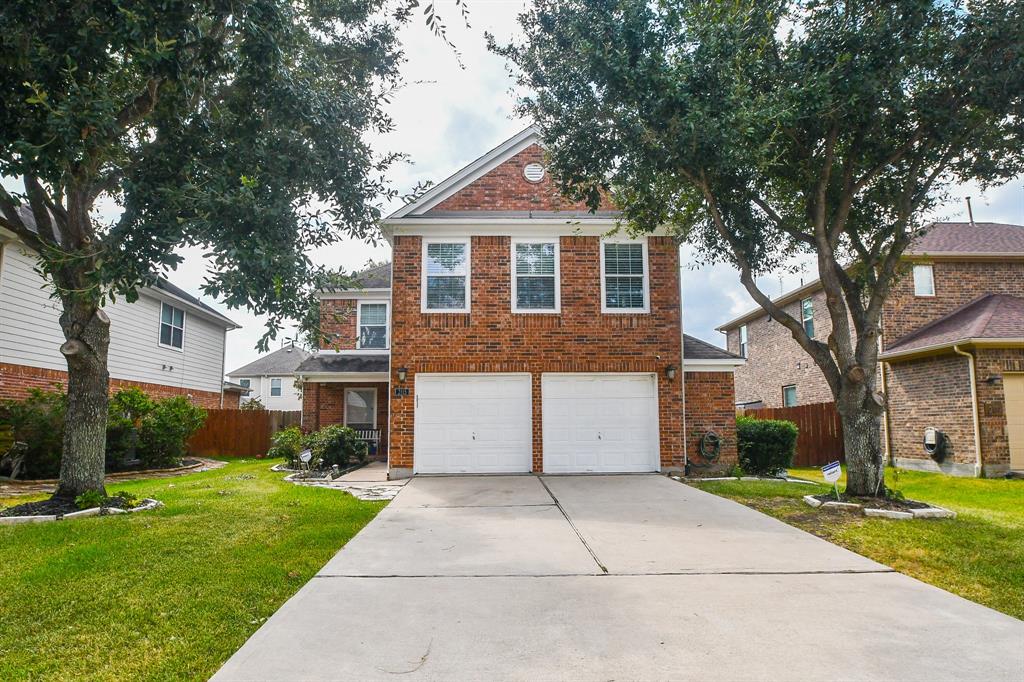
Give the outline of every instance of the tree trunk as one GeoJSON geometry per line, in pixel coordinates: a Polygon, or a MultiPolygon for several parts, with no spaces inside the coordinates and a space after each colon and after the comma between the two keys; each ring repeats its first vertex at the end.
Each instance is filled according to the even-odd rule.
{"type": "Polygon", "coordinates": [[[846,494],[857,496],[885,496],[884,471],[884,458],[881,443],[881,407],[863,396],[866,391],[862,389],[848,391],[854,395],[842,397],[837,403],[837,408],[842,422],[847,473],[846,494]]]}
{"type": "Polygon", "coordinates": [[[108,406],[109,375],[107,365],[109,338],[109,319],[103,311],[94,305],[66,299],[60,321],[66,340],[60,349],[66,359],[68,367],[68,403],[66,412],[59,484],[55,496],[74,498],[86,491],[95,490],[105,494],[104,482],[106,433],[108,406]]]}

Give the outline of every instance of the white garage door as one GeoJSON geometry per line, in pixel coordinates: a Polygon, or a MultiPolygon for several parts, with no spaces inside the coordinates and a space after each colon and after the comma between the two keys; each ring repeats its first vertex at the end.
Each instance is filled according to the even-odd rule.
{"type": "Polygon", "coordinates": [[[546,374],[542,376],[543,462],[545,472],[647,472],[659,470],[659,450],[656,378],[652,375],[596,374],[546,374]]]}
{"type": "Polygon", "coordinates": [[[441,375],[419,374],[415,376],[414,473],[510,473],[529,472],[532,468],[532,443],[531,380],[529,375],[441,375]]]}

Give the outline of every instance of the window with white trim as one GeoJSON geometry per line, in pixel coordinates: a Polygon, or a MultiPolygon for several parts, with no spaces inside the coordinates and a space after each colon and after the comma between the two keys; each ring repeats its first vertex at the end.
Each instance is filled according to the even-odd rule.
{"type": "Polygon", "coordinates": [[[513,265],[512,270],[512,304],[514,312],[556,312],[560,309],[559,262],[558,243],[551,241],[512,240],[513,265]]]}
{"type": "Polygon", "coordinates": [[[746,324],[739,326],[739,353],[741,357],[746,358],[748,357],[748,328],[746,324]]]}
{"type": "Polygon", "coordinates": [[[180,350],[183,349],[184,319],[185,315],[184,310],[162,302],[161,305],[161,318],[159,340],[160,345],[180,350]]]}
{"type": "Polygon", "coordinates": [[[280,397],[282,394],[282,378],[272,378],[271,380],[270,395],[273,397],[280,397]]]}
{"type": "Polygon", "coordinates": [[[601,244],[602,292],[602,311],[607,312],[648,312],[648,282],[646,241],[606,241],[601,244]]]}
{"type": "Polygon", "coordinates": [[[446,240],[424,241],[423,269],[424,273],[422,311],[427,312],[468,312],[470,303],[469,276],[470,244],[468,240],[446,240]]]}
{"type": "Polygon", "coordinates": [[[815,333],[814,326],[814,319],[813,298],[806,298],[801,301],[801,318],[803,327],[805,332],[809,337],[813,338],[815,333]]]}
{"type": "Polygon", "coordinates": [[[783,395],[783,403],[785,407],[793,407],[797,405],[797,389],[795,385],[790,385],[782,387],[783,395]]]}
{"type": "Polygon", "coordinates": [[[245,379],[240,379],[238,384],[244,388],[251,388],[251,380],[247,378],[245,379]]]}
{"type": "Polygon", "coordinates": [[[369,349],[388,349],[388,304],[384,302],[375,303],[359,303],[358,316],[358,348],[369,349]]]}
{"type": "Polygon", "coordinates": [[[918,264],[913,266],[914,291],[916,296],[931,297],[935,296],[934,277],[933,266],[929,264],[918,264]]]}
{"type": "Polygon", "coordinates": [[[345,425],[357,430],[366,430],[376,428],[376,389],[370,388],[350,388],[345,390],[345,411],[344,415],[345,425]]]}

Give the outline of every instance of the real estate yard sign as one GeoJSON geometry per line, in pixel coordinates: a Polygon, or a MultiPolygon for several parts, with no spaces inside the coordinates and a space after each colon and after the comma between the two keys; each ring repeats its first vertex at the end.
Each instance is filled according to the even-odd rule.
{"type": "Polygon", "coordinates": [[[833,483],[837,501],[840,499],[837,483],[841,475],[841,467],[840,462],[835,461],[825,465],[821,468],[824,478],[827,482],[833,483]]]}

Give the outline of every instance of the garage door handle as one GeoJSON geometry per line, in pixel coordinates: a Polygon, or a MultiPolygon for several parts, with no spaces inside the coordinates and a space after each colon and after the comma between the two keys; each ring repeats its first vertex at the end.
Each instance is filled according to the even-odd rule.
{"type": "Polygon", "coordinates": [[[597,435],[598,440],[600,440],[602,439],[602,435],[599,431],[597,435]]]}
{"type": "Polygon", "coordinates": [[[472,434],[472,439],[475,440],[476,440],[476,434],[474,431],[472,434]]]}

